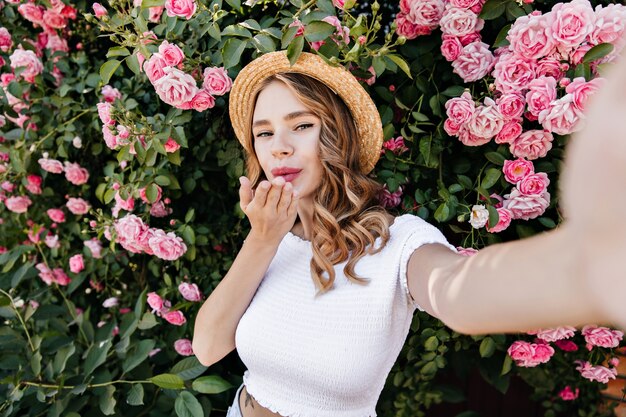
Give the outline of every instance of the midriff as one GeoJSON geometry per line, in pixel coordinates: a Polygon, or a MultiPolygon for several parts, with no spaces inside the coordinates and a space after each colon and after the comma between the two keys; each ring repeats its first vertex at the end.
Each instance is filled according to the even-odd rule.
{"type": "Polygon", "coordinates": [[[272,411],[260,405],[247,391],[245,385],[240,392],[239,403],[240,409],[242,413],[242,417],[282,417],[280,414],[272,412],[272,411]]]}

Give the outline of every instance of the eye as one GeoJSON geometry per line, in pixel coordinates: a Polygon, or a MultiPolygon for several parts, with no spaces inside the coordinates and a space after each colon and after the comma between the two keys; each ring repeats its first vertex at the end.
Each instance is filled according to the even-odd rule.
{"type": "Polygon", "coordinates": [[[312,123],[303,123],[296,126],[296,130],[304,130],[310,128],[314,126],[312,123]]]}
{"type": "Polygon", "coordinates": [[[272,132],[268,131],[261,131],[254,135],[255,139],[257,138],[268,137],[272,135],[272,132]]]}

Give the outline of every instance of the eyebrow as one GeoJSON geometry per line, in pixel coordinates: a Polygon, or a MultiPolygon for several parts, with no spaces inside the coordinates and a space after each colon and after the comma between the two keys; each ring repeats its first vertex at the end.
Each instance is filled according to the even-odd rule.
{"type": "MultiPolygon", "coordinates": [[[[284,117],[285,122],[286,121],[290,121],[297,118],[304,116],[312,116],[317,117],[313,112],[306,110],[302,111],[298,111],[290,113],[284,117]]],[[[252,125],[253,128],[256,127],[269,124],[271,123],[267,120],[256,120],[252,125]]]]}

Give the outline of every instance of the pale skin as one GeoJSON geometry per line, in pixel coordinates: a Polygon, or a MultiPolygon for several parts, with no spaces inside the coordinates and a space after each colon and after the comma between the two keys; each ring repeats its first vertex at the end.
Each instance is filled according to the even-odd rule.
{"type": "MultiPolygon", "coordinates": [[[[411,295],[425,310],[458,331],[470,334],[518,332],[564,325],[603,324],[612,323],[626,328],[626,283],[623,260],[626,249],[626,224],[621,213],[626,206],[626,194],[623,190],[626,181],[626,59],[612,69],[605,87],[595,97],[588,115],[586,128],[573,137],[567,151],[566,168],[561,178],[561,205],[568,219],[557,229],[528,239],[491,246],[470,257],[460,256],[441,245],[425,245],[416,250],[408,261],[407,278],[411,295]]],[[[250,220],[251,230],[230,270],[203,305],[195,322],[193,349],[200,362],[208,366],[218,361],[235,348],[235,330],[264,275],[284,235],[290,232],[307,240],[311,238],[314,191],[322,178],[311,154],[315,149],[310,141],[319,135],[319,118],[309,114],[292,115],[307,110],[283,83],[273,82],[259,95],[253,121],[263,121],[252,129],[255,136],[255,151],[267,178],[253,191],[248,178],[242,178],[240,193],[241,207],[250,220]],[[303,169],[291,183],[271,173],[272,168],[286,165],[303,169]]],[[[239,400],[244,417],[279,416],[258,404],[244,389],[239,400]]]]}

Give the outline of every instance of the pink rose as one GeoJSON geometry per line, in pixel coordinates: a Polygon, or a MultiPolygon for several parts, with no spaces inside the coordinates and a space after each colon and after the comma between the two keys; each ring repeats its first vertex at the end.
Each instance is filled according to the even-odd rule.
{"type": "Polygon", "coordinates": [[[612,330],[606,327],[600,327],[593,325],[586,325],[581,331],[588,345],[609,348],[614,348],[619,346],[619,344],[623,337],[623,332],[616,330],[612,330]]]}
{"type": "Polygon", "coordinates": [[[295,37],[302,36],[304,33],[305,28],[301,21],[300,20],[296,18],[292,23],[290,23],[288,27],[297,27],[298,29],[296,33],[295,37]]]}
{"type": "Polygon", "coordinates": [[[116,206],[120,209],[130,212],[134,210],[135,202],[132,196],[133,195],[128,195],[126,200],[123,199],[118,190],[115,195],[116,206]]]}
{"type": "Polygon", "coordinates": [[[172,213],[172,209],[165,206],[166,205],[162,202],[164,201],[159,201],[151,206],[150,211],[151,216],[158,217],[163,217],[167,216],[172,213]]]}
{"type": "Polygon", "coordinates": [[[46,45],[46,48],[51,50],[51,52],[61,51],[65,52],[69,52],[69,47],[66,39],[62,38],[55,34],[48,37],[46,45]]]}
{"type": "Polygon", "coordinates": [[[505,118],[510,119],[517,119],[521,117],[524,111],[524,107],[525,103],[524,97],[520,94],[516,93],[508,93],[500,96],[496,101],[499,111],[505,118]]]}
{"type": "Polygon", "coordinates": [[[604,79],[602,78],[596,78],[588,82],[582,77],[577,77],[568,85],[567,85],[565,90],[567,94],[572,94],[573,104],[576,109],[584,113],[586,110],[586,106],[591,96],[602,86],[604,79]]]}
{"type": "Polygon", "coordinates": [[[533,219],[543,214],[549,205],[550,199],[550,194],[546,192],[541,195],[525,195],[520,193],[518,189],[514,187],[510,194],[504,196],[503,207],[509,209],[513,215],[513,219],[517,219],[528,220],[533,219]]]}
{"type": "Polygon", "coordinates": [[[5,53],[9,51],[12,47],[13,43],[11,35],[6,28],[2,27],[1,29],[0,27],[0,50],[5,53]]]}
{"type": "Polygon", "coordinates": [[[9,181],[5,181],[0,184],[0,188],[10,193],[14,191],[16,187],[17,186],[9,181]]]}
{"type": "Polygon", "coordinates": [[[93,258],[98,259],[102,257],[101,250],[102,250],[102,246],[100,242],[95,237],[94,239],[83,241],[84,245],[89,249],[91,253],[93,258]]]}
{"type": "Polygon", "coordinates": [[[552,329],[543,329],[536,332],[537,337],[545,342],[554,342],[573,337],[575,334],[576,329],[571,326],[565,326],[552,329]]]}
{"type": "Polygon", "coordinates": [[[528,111],[533,115],[538,117],[541,112],[542,111],[549,108],[552,102],[556,100],[557,91],[556,90],[557,83],[556,79],[550,76],[541,76],[531,81],[528,85],[528,91],[526,94],[526,99],[528,106],[528,111]]]}
{"type": "Polygon", "coordinates": [[[37,175],[31,174],[26,177],[27,183],[25,187],[27,190],[33,194],[41,194],[42,192],[41,186],[42,182],[42,177],[37,175]]]}
{"type": "Polygon", "coordinates": [[[98,18],[100,18],[107,15],[109,13],[108,12],[105,7],[98,3],[93,3],[92,6],[94,11],[94,15],[98,18]]]}
{"type": "Polygon", "coordinates": [[[139,217],[130,214],[116,221],[114,225],[117,236],[116,241],[125,249],[133,253],[143,253],[143,247],[140,242],[139,236],[148,228],[139,217]]]}
{"type": "Polygon", "coordinates": [[[41,6],[37,6],[31,3],[23,3],[18,8],[18,12],[27,20],[31,22],[39,25],[43,25],[43,14],[45,9],[41,6]]]}
{"type": "Polygon", "coordinates": [[[579,392],[580,392],[579,388],[576,388],[574,392],[569,385],[562,389],[558,394],[561,399],[565,401],[570,401],[574,400],[579,397],[579,392]]]}
{"type": "Polygon", "coordinates": [[[457,136],[460,132],[461,129],[459,125],[455,124],[451,119],[446,119],[444,123],[444,129],[449,136],[457,136]]]}
{"type": "Polygon", "coordinates": [[[164,40],[159,47],[158,52],[163,58],[165,62],[166,66],[177,66],[183,61],[185,57],[183,51],[177,45],[169,43],[167,40],[164,40]]]}
{"type": "Polygon", "coordinates": [[[581,376],[591,381],[596,381],[602,383],[608,383],[610,379],[615,379],[617,375],[617,370],[614,368],[607,368],[603,366],[592,366],[590,362],[577,361],[579,365],[575,368],[580,372],[581,376]]]}
{"type": "Polygon", "coordinates": [[[462,256],[471,256],[479,252],[477,250],[473,248],[469,248],[457,247],[457,253],[462,256]]]}
{"type": "Polygon", "coordinates": [[[470,93],[466,91],[459,97],[452,98],[447,101],[445,105],[447,116],[451,122],[458,126],[468,123],[476,109],[475,104],[470,93]]]}
{"type": "Polygon", "coordinates": [[[521,93],[527,89],[528,85],[535,77],[536,61],[528,60],[515,54],[509,53],[500,56],[494,67],[493,75],[495,79],[495,85],[498,91],[503,93],[514,92],[521,93]]]}
{"type": "Polygon", "coordinates": [[[32,202],[27,196],[13,196],[7,198],[4,202],[7,209],[15,213],[25,213],[28,209],[32,202]]]}
{"type": "Polygon", "coordinates": [[[55,282],[59,285],[63,286],[67,286],[71,281],[71,280],[63,270],[63,269],[59,268],[55,268],[52,272],[54,278],[54,282],[55,282]]]}
{"type": "Polygon", "coordinates": [[[197,111],[201,112],[214,107],[215,103],[214,97],[205,89],[200,89],[193,98],[191,102],[192,108],[197,111]]]}
{"type": "Polygon", "coordinates": [[[522,180],[518,181],[516,185],[521,194],[526,195],[541,195],[546,191],[548,186],[550,182],[548,178],[546,173],[540,172],[541,173],[530,174],[524,177],[522,180]]]}
{"type": "Polygon", "coordinates": [[[149,255],[153,255],[154,254],[152,250],[149,245],[149,240],[153,237],[155,232],[158,229],[150,228],[146,226],[140,232],[134,245],[139,251],[142,251],[149,255]]]}
{"type": "Polygon", "coordinates": [[[42,263],[37,263],[39,264],[35,265],[36,269],[40,271],[38,275],[42,281],[48,285],[51,285],[54,281],[54,276],[52,272],[48,266],[46,264],[42,263]]]}
{"type": "Polygon", "coordinates": [[[466,82],[474,82],[484,77],[490,72],[494,65],[495,59],[487,44],[477,41],[464,46],[458,57],[452,62],[453,72],[457,74],[466,82]]]}
{"type": "Polygon", "coordinates": [[[389,150],[396,154],[400,154],[409,150],[405,145],[403,136],[397,136],[399,137],[389,139],[382,144],[381,154],[384,154],[385,150],[389,150]]]}
{"type": "Polygon", "coordinates": [[[70,163],[66,161],[64,170],[66,179],[70,182],[75,185],[80,185],[84,184],[88,181],[89,177],[89,173],[86,169],[81,167],[78,163],[70,163]]]}
{"type": "Polygon", "coordinates": [[[189,301],[196,302],[202,301],[203,297],[199,290],[198,286],[194,283],[181,283],[178,287],[179,292],[180,292],[184,299],[189,301]]]}
{"type": "Polygon", "coordinates": [[[443,15],[445,5],[442,0],[415,0],[403,2],[407,10],[405,12],[408,16],[409,21],[418,26],[427,28],[431,30],[435,29],[438,25],[443,15]]]}
{"type": "Polygon", "coordinates": [[[533,343],[532,345],[534,352],[532,359],[533,362],[540,364],[548,362],[555,352],[554,348],[547,344],[540,343],[536,344],[533,343]]]}
{"type": "Polygon", "coordinates": [[[110,298],[105,299],[102,305],[105,308],[111,308],[116,306],[119,304],[119,300],[115,297],[108,297],[110,298]]]}
{"type": "Polygon", "coordinates": [[[378,197],[380,202],[383,207],[388,208],[392,208],[398,206],[401,202],[402,193],[402,189],[400,186],[395,192],[391,193],[388,189],[386,183],[381,190],[378,197]]]}
{"type": "Polygon", "coordinates": [[[491,233],[498,233],[508,228],[511,222],[513,215],[511,211],[507,209],[503,208],[497,208],[497,210],[499,217],[498,223],[491,229],[487,224],[487,231],[491,233]]]}
{"type": "Polygon", "coordinates": [[[183,17],[189,20],[193,16],[196,11],[197,7],[195,0],[166,0],[164,6],[168,16],[171,17],[183,17]]]}
{"type": "Polygon", "coordinates": [[[601,5],[597,5],[595,11],[595,22],[592,31],[589,35],[589,41],[594,45],[602,43],[617,43],[623,36],[626,25],[626,10],[622,4],[610,4],[605,6],[601,5]]]}
{"type": "Polygon", "coordinates": [[[154,255],[161,259],[168,260],[175,260],[181,257],[186,252],[187,248],[183,240],[172,232],[166,233],[162,230],[156,230],[153,237],[149,238],[149,245],[154,253],[154,255]]]}
{"type": "Polygon", "coordinates": [[[89,203],[81,198],[69,197],[66,206],[69,210],[71,212],[76,215],[80,215],[88,213],[88,212],[91,207],[89,203]]]}
{"type": "Polygon", "coordinates": [[[98,114],[100,119],[104,125],[113,125],[116,123],[111,117],[111,113],[112,107],[110,103],[106,102],[102,103],[99,103],[95,106],[97,106],[98,114]]]}
{"type": "Polygon", "coordinates": [[[595,24],[595,15],[590,3],[586,0],[574,0],[570,2],[558,3],[552,8],[551,14],[550,29],[551,35],[560,49],[574,48],[581,44],[589,34],[593,31],[595,24]]]}
{"type": "Polygon", "coordinates": [[[475,6],[477,5],[481,5],[482,6],[483,1],[481,0],[450,0],[450,4],[455,7],[457,8],[461,8],[470,9],[475,6]]]}
{"type": "Polygon", "coordinates": [[[478,106],[475,110],[467,124],[468,131],[474,136],[487,139],[491,139],[499,133],[504,125],[504,120],[502,115],[498,110],[494,102],[489,98],[485,98],[485,105],[478,106]]]}
{"type": "Polygon", "coordinates": [[[177,310],[178,311],[170,311],[164,314],[163,315],[162,317],[171,324],[178,326],[181,326],[186,323],[186,319],[182,312],[177,310]]]}
{"type": "Polygon", "coordinates": [[[562,350],[568,352],[576,351],[578,350],[578,346],[573,341],[567,340],[557,340],[554,344],[562,350]]]}
{"type": "Polygon", "coordinates": [[[552,148],[553,137],[551,133],[543,130],[530,130],[523,133],[510,144],[510,151],[516,158],[525,158],[532,160],[546,156],[548,151],[552,148]]]}
{"type": "Polygon", "coordinates": [[[153,23],[159,23],[161,18],[164,7],[162,6],[157,6],[153,7],[149,7],[149,15],[148,20],[153,23]]]}
{"type": "Polygon", "coordinates": [[[52,249],[56,249],[60,247],[60,244],[58,235],[55,235],[49,234],[45,236],[44,242],[46,246],[52,249]]]}
{"type": "Polygon", "coordinates": [[[52,208],[47,210],[47,214],[50,218],[53,221],[57,223],[61,223],[65,222],[65,215],[63,211],[59,209],[56,209],[52,208]]]}
{"type": "Polygon", "coordinates": [[[154,53],[148,60],[144,62],[143,69],[151,83],[153,84],[165,75],[164,68],[168,67],[167,66],[166,61],[162,55],[158,53],[154,53]]]}
{"type": "Polygon", "coordinates": [[[78,273],[84,270],[84,262],[83,255],[81,254],[76,254],[69,259],[69,263],[70,271],[74,273],[78,273]]]}
{"type": "Polygon", "coordinates": [[[512,184],[516,184],[520,181],[525,177],[529,175],[534,174],[534,166],[532,162],[519,157],[517,160],[504,160],[503,171],[506,181],[512,184]]]}
{"type": "Polygon", "coordinates": [[[25,80],[31,83],[34,82],[35,77],[43,71],[43,65],[35,53],[30,50],[16,49],[10,57],[11,66],[14,70],[17,68],[24,67],[24,69],[21,73],[21,77],[25,80]]]}
{"type": "Polygon", "coordinates": [[[350,41],[349,28],[342,26],[341,21],[335,16],[327,16],[321,20],[332,25],[336,27],[336,33],[331,37],[338,45],[341,41],[347,45],[350,41]]]}
{"type": "Polygon", "coordinates": [[[120,144],[118,142],[118,138],[115,134],[114,136],[112,129],[112,125],[106,125],[106,124],[102,126],[102,130],[103,138],[107,147],[114,150],[118,148],[120,144]]]}
{"type": "Polygon", "coordinates": [[[552,102],[548,108],[539,113],[538,120],[546,131],[553,132],[562,135],[566,135],[581,129],[583,124],[579,123],[584,116],[581,112],[574,104],[574,98],[573,94],[566,94],[565,96],[552,102]]]}
{"type": "Polygon", "coordinates": [[[470,132],[468,128],[464,127],[461,127],[458,133],[458,138],[464,145],[469,146],[481,146],[489,142],[492,139],[474,135],[470,132]]]}
{"type": "Polygon", "coordinates": [[[44,25],[49,28],[56,29],[60,29],[64,28],[67,24],[67,19],[60,14],[52,10],[46,10],[43,15],[44,25]]]}
{"type": "MultiPolygon", "coordinates": [[[[447,7],[439,23],[441,31],[445,34],[459,37],[479,31],[481,30],[484,23],[475,13],[470,10],[453,7],[447,7]]],[[[422,3],[419,1],[415,3],[422,3]]]]}
{"type": "Polygon", "coordinates": [[[152,313],[157,313],[155,314],[160,315],[161,311],[163,308],[164,304],[164,300],[155,292],[151,292],[147,294],[147,301],[148,305],[152,308],[152,313]]]}
{"type": "Polygon", "coordinates": [[[501,144],[506,143],[510,144],[521,134],[523,129],[521,124],[516,121],[510,121],[505,124],[497,135],[496,134],[495,141],[497,144],[501,144]]]}
{"type": "Polygon", "coordinates": [[[117,99],[121,99],[122,97],[121,93],[120,92],[117,88],[114,88],[109,85],[105,85],[102,89],[101,92],[106,102],[112,103],[113,102],[117,99]]]}
{"type": "Polygon", "coordinates": [[[426,26],[422,26],[414,24],[413,22],[409,20],[408,15],[400,11],[396,16],[395,22],[397,27],[396,31],[399,36],[403,36],[407,39],[411,40],[416,38],[419,36],[426,35],[430,34],[432,30],[426,26]]]}
{"type": "Polygon", "coordinates": [[[174,347],[177,353],[183,356],[190,356],[194,355],[194,354],[191,341],[188,339],[179,339],[174,342],[174,347]]]}
{"type": "MultiPolygon", "coordinates": [[[[519,340],[512,343],[510,347],[507,350],[508,355],[513,359],[518,366],[530,366],[527,364],[532,363],[532,359],[534,352],[532,345],[528,342],[519,340]]],[[[536,365],[529,365],[531,366],[537,366],[536,365]]]]}
{"type": "Polygon", "coordinates": [[[210,94],[220,96],[229,92],[232,86],[232,80],[226,71],[223,67],[209,67],[204,69],[203,78],[203,88],[210,94]]]}
{"type": "Polygon", "coordinates": [[[441,52],[444,57],[447,61],[453,61],[457,59],[460,54],[462,50],[463,46],[458,37],[447,35],[443,35],[443,39],[441,47],[441,52]]]}
{"type": "Polygon", "coordinates": [[[537,60],[550,54],[555,47],[553,39],[550,32],[550,19],[545,16],[531,14],[517,19],[509,31],[507,37],[510,43],[510,50],[519,56],[529,60],[537,60]]]}
{"type": "Polygon", "coordinates": [[[175,68],[169,67],[164,67],[163,71],[165,75],[154,82],[153,84],[157,93],[163,102],[177,108],[182,108],[187,103],[191,102],[198,90],[195,80],[188,74],[175,68]]]}
{"type": "Polygon", "coordinates": [[[169,137],[165,144],[164,143],[164,147],[167,153],[172,153],[177,151],[180,147],[180,145],[170,137],[169,137]]]}

